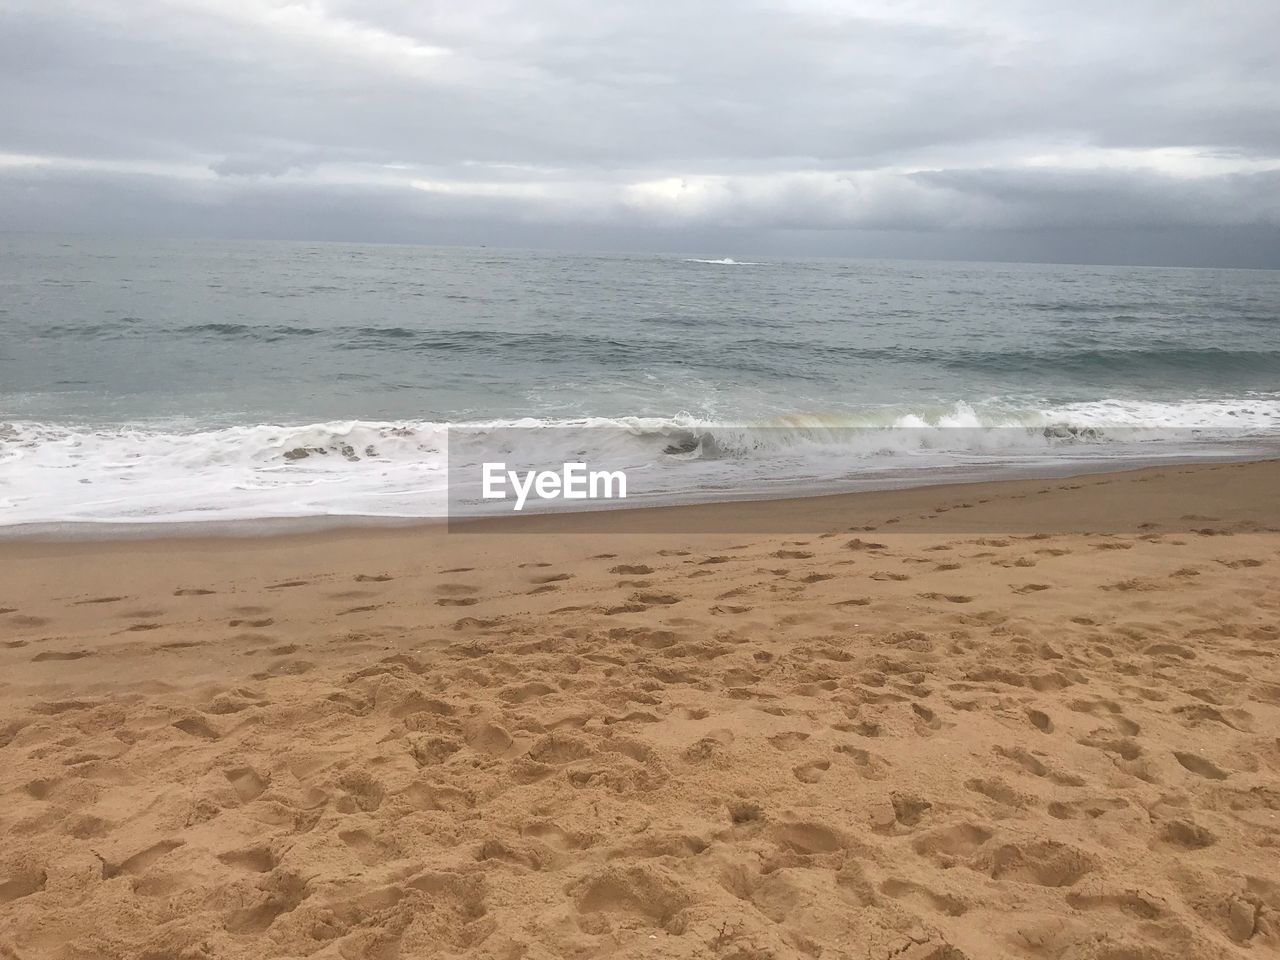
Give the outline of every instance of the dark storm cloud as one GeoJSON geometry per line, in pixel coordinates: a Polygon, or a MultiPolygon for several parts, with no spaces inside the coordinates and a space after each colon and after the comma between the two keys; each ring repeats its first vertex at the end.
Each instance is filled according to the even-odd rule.
{"type": "Polygon", "coordinates": [[[1280,72],[1274,52],[1280,9],[1275,2],[1055,3],[798,0],[733,4],[483,0],[462,4],[385,0],[0,0],[0,218],[16,228],[157,229],[331,236],[384,222],[388,239],[466,239],[505,222],[525,235],[542,223],[555,237],[632,236],[636,243],[746,231],[757,241],[782,243],[788,231],[827,237],[832,252],[844,251],[839,231],[954,237],[957,251],[979,255],[999,232],[1183,230],[1188,238],[1228,228],[1270,232],[1279,225],[1280,72]],[[275,210],[269,224],[245,212],[275,210]]]}

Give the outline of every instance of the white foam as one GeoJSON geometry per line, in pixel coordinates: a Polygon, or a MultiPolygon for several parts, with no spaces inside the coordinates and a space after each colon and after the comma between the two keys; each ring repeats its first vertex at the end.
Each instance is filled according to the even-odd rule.
{"type": "MultiPolygon", "coordinates": [[[[764,423],[725,425],[687,416],[512,420],[460,425],[453,433],[454,468],[491,459],[531,468],[585,459],[595,467],[628,470],[642,499],[688,500],[763,490],[849,487],[871,475],[945,469],[968,464],[1025,464],[1072,458],[1083,461],[1186,452],[1232,451],[1241,439],[1280,439],[1280,394],[1170,402],[1105,400],[1050,408],[994,400],[920,407],[885,407],[785,416],[764,423]]],[[[0,525],[70,522],[168,522],[326,516],[441,517],[448,511],[450,426],[430,421],[371,422],[343,421],[292,426],[261,425],[200,430],[151,426],[77,427],[27,422],[0,425],[0,525]]]]}

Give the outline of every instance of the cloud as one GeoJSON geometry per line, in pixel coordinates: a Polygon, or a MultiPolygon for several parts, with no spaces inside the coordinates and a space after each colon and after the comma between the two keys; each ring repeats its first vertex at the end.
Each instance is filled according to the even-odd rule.
{"type": "Polygon", "coordinates": [[[210,162],[207,169],[220,177],[281,177],[314,169],[319,158],[305,150],[286,150],[265,150],[255,153],[245,153],[227,156],[210,162]]]}
{"type": "Polygon", "coordinates": [[[398,229],[438,237],[441,225],[504,223],[632,232],[636,244],[682,231],[860,232],[965,234],[1011,231],[1215,230],[1276,225],[1280,76],[1272,39],[1280,30],[1280,6],[1269,0],[1230,0],[1214,9],[1197,2],[1065,3],[977,0],[936,5],[912,0],[749,0],[727,7],[661,0],[599,4],[576,0],[475,0],[463,5],[390,0],[8,0],[0,6],[0,198],[0,219],[23,228],[76,220],[49,185],[72,183],[88,220],[110,230],[112,199],[128,183],[133,212],[116,226],[123,229],[163,209],[176,233],[207,228],[211,206],[232,210],[273,195],[299,237],[316,228],[318,214],[296,209],[300,196],[328,211],[327,230],[342,230],[338,212],[362,224],[391,197],[398,229]]]}

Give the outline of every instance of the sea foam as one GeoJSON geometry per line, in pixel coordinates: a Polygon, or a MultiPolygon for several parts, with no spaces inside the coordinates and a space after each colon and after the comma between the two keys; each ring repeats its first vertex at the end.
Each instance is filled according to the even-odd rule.
{"type": "Polygon", "coordinates": [[[433,421],[336,421],[298,425],[265,424],[204,429],[153,425],[72,427],[23,421],[0,425],[0,526],[54,522],[164,522],[324,516],[439,517],[448,513],[450,473],[495,459],[532,469],[573,461],[636,472],[637,502],[690,501],[718,497],[850,489],[926,480],[931,471],[967,469],[1071,463],[1083,471],[1096,463],[1157,458],[1239,455],[1242,445],[1280,442],[1280,394],[1191,400],[1180,403],[1108,400],[1045,408],[995,401],[798,413],[753,423],[721,423],[690,416],[496,420],[452,425],[433,421]]]}

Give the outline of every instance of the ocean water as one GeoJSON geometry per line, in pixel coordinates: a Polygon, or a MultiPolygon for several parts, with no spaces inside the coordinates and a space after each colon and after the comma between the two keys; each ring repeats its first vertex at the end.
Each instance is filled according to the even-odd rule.
{"type": "Polygon", "coordinates": [[[528,464],[586,458],[641,471],[649,499],[687,500],[919,482],[960,469],[995,477],[1033,465],[1090,465],[1233,456],[1270,450],[1280,441],[1280,272],[1012,264],[823,260],[582,254],[378,245],[130,240],[0,235],[0,525],[79,521],[138,522],[329,516],[436,517],[447,510],[448,467],[495,457],[528,464]]]}

